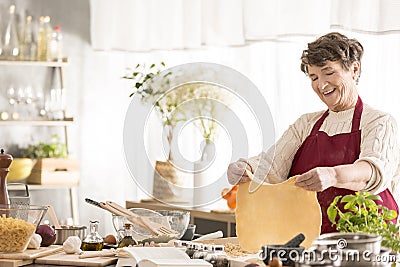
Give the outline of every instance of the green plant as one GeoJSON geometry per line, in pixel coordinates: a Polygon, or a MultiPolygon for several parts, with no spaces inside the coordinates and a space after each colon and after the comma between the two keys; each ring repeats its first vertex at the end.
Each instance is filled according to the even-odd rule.
{"type": "Polygon", "coordinates": [[[170,91],[170,79],[174,78],[174,73],[170,72],[166,72],[159,80],[157,84],[153,84],[154,79],[166,66],[164,62],[150,64],[149,68],[144,64],[137,64],[134,69],[128,69],[128,73],[123,78],[132,80],[134,90],[129,96],[139,95],[143,101],[152,104],[160,114],[164,125],[174,127],[178,122],[187,120],[188,117],[198,117],[196,125],[201,130],[203,138],[207,140],[213,140],[215,136],[216,124],[214,120],[204,118],[215,118],[218,111],[220,110],[216,109],[216,102],[224,103],[230,101],[230,96],[225,89],[217,85],[200,82],[183,83],[170,91]],[[184,105],[185,110],[180,109],[180,105],[186,101],[192,104],[184,105]]]}
{"type": "Polygon", "coordinates": [[[148,68],[146,64],[137,64],[134,69],[128,69],[128,73],[121,78],[133,80],[133,91],[129,96],[131,97],[136,95],[140,96],[141,100],[154,106],[161,118],[164,125],[173,127],[180,121],[184,120],[183,115],[177,108],[182,101],[184,101],[185,93],[181,90],[173,90],[168,92],[170,83],[169,76],[173,73],[169,72],[165,73],[161,78],[162,81],[154,84],[154,78],[161,73],[166,66],[164,62],[150,64],[148,68]]]}
{"type": "Polygon", "coordinates": [[[50,143],[39,142],[38,144],[34,145],[29,145],[26,149],[22,149],[21,152],[22,157],[30,158],[34,159],[49,158],[66,158],[67,156],[67,149],[65,144],[61,142],[59,136],[57,135],[53,135],[50,143]]]}
{"type": "Polygon", "coordinates": [[[157,75],[165,68],[165,62],[161,62],[157,64],[152,63],[148,69],[145,64],[137,64],[133,70],[128,67],[128,73],[121,78],[129,79],[134,81],[134,91],[128,96],[131,97],[136,94],[137,94],[144,98],[150,95],[162,93],[160,92],[153,91],[153,88],[149,87],[145,87],[144,84],[152,79],[157,75]]]}
{"type": "Polygon", "coordinates": [[[357,192],[353,195],[339,196],[335,198],[328,208],[327,213],[329,219],[339,232],[359,232],[370,233],[382,236],[382,245],[391,249],[396,252],[400,252],[400,239],[399,234],[400,226],[389,221],[397,218],[397,214],[395,211],[381,205],[376,204],[375,200],[380,200],[379,196],[371,194],[367,192],[357,192]],[[339,207],[339,203],[343,203],[344,205],[342,209],[339,207]]]}

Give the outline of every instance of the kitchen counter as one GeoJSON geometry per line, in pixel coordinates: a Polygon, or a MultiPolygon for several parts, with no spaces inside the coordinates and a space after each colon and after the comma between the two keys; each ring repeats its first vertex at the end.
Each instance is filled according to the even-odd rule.
{"type": "MultiPolygon", "coordinates": [[[[41,264],[31,264],[29,265],[25,265],[25,267],[71,267],[70,265],[66,266],[68,265],[57,265],[41,264]]],[[[115,267],[115,265],[107,265],[109,266],[105,266],[108,267],[115,267]]]]}

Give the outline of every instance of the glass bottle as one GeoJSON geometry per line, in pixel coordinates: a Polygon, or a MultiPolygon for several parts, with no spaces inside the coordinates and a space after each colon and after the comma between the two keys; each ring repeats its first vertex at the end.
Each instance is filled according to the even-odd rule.
{"type": "Polygon", "coordinates": [[[41,16],[39,19],[38,41],[37,48],[37,60],[40,61],[46,61],[48,60],[47,56],[48,52],[48,47],[52,32],[52,28],[50,24],[50,17],[48,16],[41,16]]]}
{"type": "Polygon", "coordinates": [[[3,30],[1,26],[2,24],[3,26],[2,15],[2,11],[3,11],[0,5],[0,60],[3,59],[4,59],[3,54],[3,44],[4,46],[3,39],[4,35],[3,34],[3,30]]]}
{"type": "Polygon", "coordinates": [[[62,41],[63,37],[60,26],[56,26],[53,31],[51,35],[51,39],[49,41],[48,52],[47,59],[51,61],[62,61],[63,57],[63,46],[62,41]]]}
{"type": "Polygon", "coordinates": [[[118,245],[118,248],[126,247],[131,246],[137,245],[138,243],[137,241],[133,239],[132,234],[132,225],[129,223],[125,223],[124,226],[124,236],[121,240],[118,245]]]}
{"type": "Polygon", "coordinates": [[[15,5],[11,5],[9,8],[9,19],[5,32],[4,36],[3,53],[3,57],[7,60],[17,60],[19,57],[20,52],[19,49],[19,44],[17,28],[16,20],[15,15],[15,5]]]}
{"type": "Polygon", "coordinates": [[[31,16],[27,16],[26,19],[26,23],[23,36],[21,47],[20,56],[21,60],[27,60],[32,61],[36,60],[37,52],[37,46],[35,42],[34,41],[33,35],[32,18],[31,16]]]}
{"type": "Polygon", "coordinates": [[[89,234],[86,236],[82,242],[81,249],[84,251],[101,251],[103,248],[104,243],[103,242],[103,238],[99,235],[98,230],[99,221],[90,221],[89,230],[89,234]]]}

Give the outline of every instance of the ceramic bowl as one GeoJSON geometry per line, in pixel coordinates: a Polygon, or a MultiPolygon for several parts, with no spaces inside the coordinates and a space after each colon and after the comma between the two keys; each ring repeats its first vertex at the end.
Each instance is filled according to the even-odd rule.
{"type": "Polygon", "coordinates": [[[9,168],[10,170],[8,174],[7,175],[7,182],[13,182],[25,179],[30,175],[34,165],[34,160],[33,160],[29,158],[14,158],[9,168]]]}

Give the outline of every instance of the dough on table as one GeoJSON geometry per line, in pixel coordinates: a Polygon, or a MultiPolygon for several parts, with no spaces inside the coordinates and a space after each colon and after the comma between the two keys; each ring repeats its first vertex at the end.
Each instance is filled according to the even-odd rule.
{"type": "Polygon", "coordinates": [[[236,221],[236,233],[241,247],[246,250],[253,252],[257,252],[264,245],[284,244],[301,232],[305,235],[305,239],[300,245],[309,248],[314,240],[320,235],[320,229],[322,221],[321,211],[317,199],[316,192],[308,191],[294,185],[296,177],[292,177],[281,184],[269,184],[265,183],[259,186],[257,190],[251,193],[249,191],[250,182],[246,183],[240,185],[237,194],[236,221]]]}

